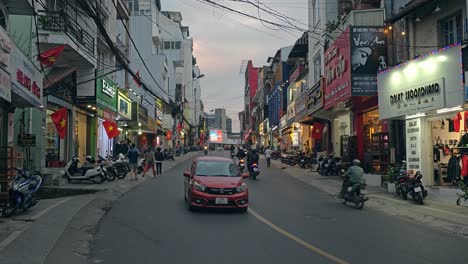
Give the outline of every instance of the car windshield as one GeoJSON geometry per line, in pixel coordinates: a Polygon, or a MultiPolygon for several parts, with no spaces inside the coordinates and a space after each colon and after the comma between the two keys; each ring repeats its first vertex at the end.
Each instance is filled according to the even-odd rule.
{"type": "Polygon", "coordinates": [[[196,169],[196,173],[194,173],[198,176],[209,176],[230,177],[240,177],[239,172],[237,168],[232,162],[218,161],[199,161],[197,164],[196,169]]]}

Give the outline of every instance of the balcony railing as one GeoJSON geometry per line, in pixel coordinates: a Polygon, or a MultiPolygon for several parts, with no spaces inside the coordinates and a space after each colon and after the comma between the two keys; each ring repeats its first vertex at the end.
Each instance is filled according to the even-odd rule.
{"type": "Polygon", "coordinates": [[[63,11],[39,11],[38,20],[38,26],[39,30],[55,32],[65,33],[71,38],[73,38],[73,42],[92,54],[94,54],[95,45],[94,41],[94,37],[79,25],[77,21],[63,11]]]}

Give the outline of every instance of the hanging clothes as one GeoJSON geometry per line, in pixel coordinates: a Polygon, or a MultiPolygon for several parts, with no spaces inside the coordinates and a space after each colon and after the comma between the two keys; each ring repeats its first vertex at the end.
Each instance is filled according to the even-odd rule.
{"type": "Polygon", "coordinates": [[[468,146],[468,133],[467,133],[463,135],[462,135],[460,139],[460,141],[458,145],[460,147],[464,147],[468,146]]]}
{"type": "Polygon", "coordinates": [[[457,113],[455,117],[453,118],[452,119],[454,128],[454,132],[460,132],[460,129],[462,117],[460,113],[457,113]]]}
{"type": "Polygon", "coordinates": [[[465,178],[466,177],[468,177],[468,155],[462,155],[462,161],[461,176],[465,178]]]}
{"type": "Polygon", "coordinates": [[[455,122],[451,119],[446,119],[449,125],[448,131],[451,132],[455,132],[454,123],[455,122]]]}
{"type": "Polygon", "coordinates": [[[464,112],[464,129],[465,131],[468,130],[468,111],[464,112]]]}
{"type": "Polygon", "coordinates": [[[440,161],[440,157],[441,155],[440,150],[438,144],[436,144],[435,146],[434,144],[433,151],[433,158],[434,162],[438,162],[440,161]]]}
{"type": "Polygon", "coordinates": [[[455,179],[460,176],[461,173],[460,158],[455,156],[452,156],[449,160],[447,172],[447,180],[451,182],[455,179]]]}

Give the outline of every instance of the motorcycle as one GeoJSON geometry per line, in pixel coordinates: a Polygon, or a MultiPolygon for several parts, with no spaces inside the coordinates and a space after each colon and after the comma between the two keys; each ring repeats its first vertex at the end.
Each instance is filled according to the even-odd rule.
{"type": "Polygon", "coordinates": [[[146,160],[144,159],[139,159],[138,164],[137,170],[137,174],[141,174],[144,170],[144,169],[146,166],[146,160]]]}
{"type": "Polygon", "coordinates": [[[334,175],[332,174],[335,170],[335,159],[334,154],[330,154],[328,157],[324,158],[318,169],[318,173],[323,176],[325,176],[334,175]]]}
{"type": "Polygon", "coordinates": [[[9,217],[15,213],[19,209],[26,211],[38,203],[39,199],[37,193],[42,183],[42,177],[37,173],[33,175],[27,170],[15,168],[17,174],[10,184],[9,191],[9,199],[7,203],[3,206],[2,211],[2,217],[9,217]]]}
{"type": "Polygon", "coordinates": [[[173,160],[175,159],[173,151],[171,149],[167,150],[169,149],[165,149],[164,152],[164,156],[166,160],[173,160]]]}
{"type": "Polygon", "coordinates": [[[407,200],[408,194],[408,184],[409,176],[407,172],[405,171],[400,171],[400,172],[396,178],[395,185],[395,193],[396,195],[401,197],[403,200],[407,200]]]}
{"type": "MultiPolygon", "coordinates": [[[[82,181],[91,181],[99,184],[105,181],[106,177],[102,169],[98,166],[93,166],[88,163],[81,167],[78,167],[78,163],[80,162],[76,156],[69,161],[65,167],[64,176],[68,177],[67,178],[68,182],[75,180],[82,181]]],[[[93,158],[86,158],[91,160],[93,158]]]]}
{"type": "Polygon", "coordinates": [[[204,148],[204,155],[206,156],[208,153],[208,148],[206,145],[204,148]]]}
{"type": "Polygon", "coordinates": [[[413,200],[415,200],[419,205],[423,205],[423,201],[424,199],[427,195],[427,190],[425,190],[422,184],[421,180],[423,176],[420,171],[417,171],[414,176],[414,177],[409,179],[407,183],[408,189],[408,194],[412,196],[413,200]]]}
{"type": "Polygon", "coordinates": [[[365,203],[368,199],[366,196],[367,192],[366,188],[366,184],[360,183],[348,187],[344,195],[342,195],[341,199],[343,200],[343,204],[345,204],[348,202],[353,203],[354,205],[357,209],[361,209],[363,208],[365,203]]]}
{"type": "Polygon", "coordinates": [[[256,179],[260,172],[258,166],[257,162],[253,162],[250,167],[250,178],[254,180],[256,180],[256,179]]]}
{"type": "Polygon", "coordinates": [[[241,171],[242,173],[245,168],[245,160],[243,158],[239,159],[239,161],[238,166],[240,171],[241,171]]]}
{"type": "Polygon", "coordinates": [[[116,176],[118,179],[122,179],[126,177],[130,171],[129,163],[127,159],[121,158],[120,158],[116,160],[111,164],[116,172],[116,176]]]}

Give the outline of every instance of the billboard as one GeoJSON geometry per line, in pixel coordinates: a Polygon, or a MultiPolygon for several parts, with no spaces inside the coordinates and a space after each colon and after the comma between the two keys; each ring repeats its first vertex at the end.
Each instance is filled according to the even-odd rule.
{"type": "Polygon", "coordinates": [[[223,131],[221,130],[210,130],[210,142],[213,143],[222,143],[223,141],[223,131]]]}
{"type": "Polygon", "coordinates": [[[352,77],[351,82],[351,96],[370,96],[377,95],[377,72],[381,71],[387,68],[387,37],[383,27],[369,26],[350,26],[351,36],[350,35],[351,60],[351,73],[352,77]]]}

